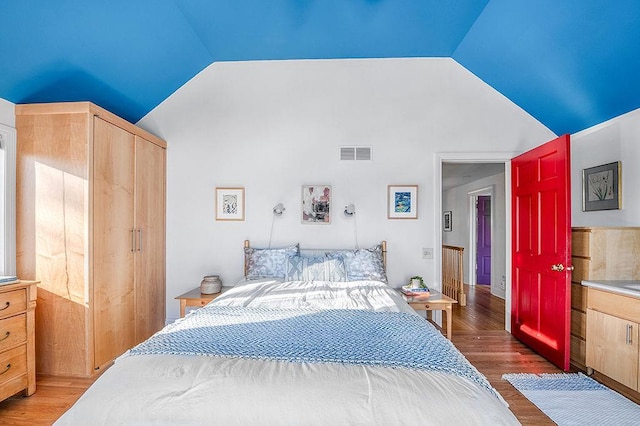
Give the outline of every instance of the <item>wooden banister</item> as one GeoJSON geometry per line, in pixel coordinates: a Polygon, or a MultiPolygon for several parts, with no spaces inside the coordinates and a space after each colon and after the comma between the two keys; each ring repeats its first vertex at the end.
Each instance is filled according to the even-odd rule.
{"type": "Polygon", "coordinates": [[[455,246],[443,245],[442,248],[442,293],[458,301],[460,306],[466,306],[466,295],[464,292],[463,254],[464,248],[455,246]]]}

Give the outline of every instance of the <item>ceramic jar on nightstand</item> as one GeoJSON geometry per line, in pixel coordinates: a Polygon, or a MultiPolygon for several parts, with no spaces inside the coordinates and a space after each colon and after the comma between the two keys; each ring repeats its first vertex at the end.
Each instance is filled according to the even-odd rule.
{"type": "Polygon", "coordinates": [[[222,288],[222,282],[218,275],[208,275],[203,277],[200,287],[201,294],[212,294],[219,293],[222,288]]]}

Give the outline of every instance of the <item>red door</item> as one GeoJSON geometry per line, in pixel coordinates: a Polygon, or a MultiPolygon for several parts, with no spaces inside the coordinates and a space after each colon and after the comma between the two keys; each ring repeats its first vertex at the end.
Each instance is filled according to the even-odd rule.
{"type": "Polygon", "coordinates": [[[476,204],[477,206],[477,222],[476,273],[476,284],[491,284],[491,196],[478,196],[476,204]]]}
{"type": "Polygon", "coordinates": [[[512,235],[513,241],[511,326],[513,335],[534,350],[565,371],[569,370],[570,344],[570,267],[571,246],[570,161],[570,135],[565,135],[512,159],[512,235]]]}

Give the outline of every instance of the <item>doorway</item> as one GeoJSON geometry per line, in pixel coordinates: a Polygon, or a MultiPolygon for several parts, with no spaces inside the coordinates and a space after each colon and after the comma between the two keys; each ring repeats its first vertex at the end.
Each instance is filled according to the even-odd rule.
{"type": "MultiPolygon", "coordinates": [[[[449,162],[462,161],[470,163],[491,162],[490,158],[503,162],[505,167],[504,185],[505,207],[505,270],[510,272],[505,275],[505,329],[548,359],[567,370],[569,365],[569,338],[570,318],[567,314],[569,310],[570,296],[569,270],[554,267],[570,263],[570,188],[569,135],[565,135],[518,155],[509,155],[505,153],[463,154],[456,153],[436,154],[435,182],[442,188],[444,165],[449,162]],[[550,292],[541,292],[539,288],[544,281],[552,284],[550,292]],[[540,261],[529,253],[538,253],[546,257],[540,261]],[[548,269],[564,273],[550,273],[548,269]],[[554,323],[561,323],[561,327],[555,327],[554,323]],[[563,244],[553,244],[561,239],[563,244]],[[531,224],[541,225],[534,228],[531,224]]],[[[437,212],[443,212],[443,191],[436,191],[434,206],[437,212]]],[[[442,276],[441,256],[435,258],[436,276],[442,276]]],[[[443,232],[436,232],[436,244],[442,244],[443,232]]],[[[442,215],[435,228],[442,230],[442,215]]]]}
{"type": "Polygon", "coordinates": [[[491,263],[492,258],[491,251],[492,228],[491,223],[491,196],[481,195],[476,198],[475,208],[476,222],[476,239],[475,243],[476,251],[475,261],[476,277],[476,284],[481,285],[491,285],[491,276],[492,272],[491,263]]]}
{"type": "Polygon", "coordinates": [[[454,226],[442,234],[443,244],[460,247],[463,253],[464,283],[474,286],[480,283],[488,286],[492,295],[505,299],[506,293],[507,260],[506,233],[505,163],[453,163],[445,162],[442,169],[443,177],[442,187],[443,195],[442,210],[451,211],[454,218],[454,226]]]}
{"type": "MultiPolygon", "coordinates": [[[[434,201],[436,212],[441,212],[437,229],[442,230],[442,214],[443,210],[452,211],[453,219],[453,232],[436,232],[436,247],[441,247],[443,243],[450,244],[443,239],[457,238],[457,242],[451,245],[465,246],[465,260],[467,266],[473,263],[473,272],[465,265],[465,282],[476,285],[475,261],[469,262],[476,257],[476,238],[477,226],[475,210],[475,198],[484,195],[490,196],[491,204],[491,247],[490,266],[492,286],[492,292],[498,290],[499,297],[505,300],[504,311],[505,329],[510,332],[511,314],[511,285],[510,281],[511,257],[507,254],[511,253],[511,175],[510,160],[517,154],[506,152],[500,153],[436,153],[436,187],[443,189],[437,192],[434,201]],[[495,185],[483,183],[481,178],[472,180],[478,182],[475,186],[467,186],[455,208],[450,208],[450,200],[444,190],[452,173],[450,167],[458,167],[457,172],[464,169],[458,166],[466,166],[478,169],[494,167],[500,167],[497,172],[490,173],[483,178],[500,173],[500,177],[494,179],[495,185]],[[496,201],[499,197],[501,206],[496,208],[496,201]],[[498,242],[502,249],[495,250],[498,242]],[[456,230],[461,231],[456,237],[456,230]],[[495,271],[501,271],[498,275],[495,271]],[[449,206],[444,208],[445,203],[449,206]]],[[[434,250],[436,277],[442,277],[442,260],[440,250],[434,250]]],[[[456,173],[458,179],[468,179],[463,184],[469,184],[473,175],[456,173]]]]}
{"type": "MultiPolygon", "coordinates": [[[[504,256],[500,253],[496,253],[496,246],[499,251],[504,251],[504,238],[505,230],[502,224],[503,220],[499,213],[500,219],[496,221],[493,210],[504,203],[504,198],[495,193],[495,185],[489,185],[468,192],[469,202],[469,224],[470,228],[469,239],[469,285],[489,285],[493,295],[505,299],[505,280],[506,272],[504,264],[504,256]],[[492,244],[496,239],[497,245],[492,244]],[[501,201],[496,204],[496,200],[501,201]]],[[[500,191],[504,192],[502,186],[500,191]]]]}

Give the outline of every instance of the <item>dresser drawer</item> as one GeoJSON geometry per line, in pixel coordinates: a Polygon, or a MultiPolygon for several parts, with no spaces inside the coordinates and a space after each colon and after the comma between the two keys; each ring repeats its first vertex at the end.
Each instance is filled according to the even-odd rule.
{"type": "Polygon", "coordinates": [[[25,289],[19,289],[0,293],[0,318],[5,318],[16,314],[21,312],[26,311],[27,305],[27,295],[25,289]]]}
{"type": "Polygon", "coordinates": [[[588,288],[588,294],[587,305],[590,309],[615,316],[633,322],[640,323],[640,311],[638,308],[640,304],[640,299],[633,297],[618,294],[599,290],[600,289],[588,288]]]}
{"type": "Polygon", "coordinates": [[[27,334],[26,331],[27,326],[26,321],[26,313],[7,318],[0,319],[0,352],[2,352],[9,348],[13,347],[25,342],[27,334]]]}
{"type": "Polygon", "coordinates": [[[27,373],[27,359],[26,344],[13,349],[0,353],[0,390],[7,383],[18,377],[27,373]]]}
{"type": "Polygon", "coordinates": [[[590,257],[591,232],[588,230],[583,230],[573,229],[572,234],[572,255],[576,256],[585,257],[590,257]]]}

